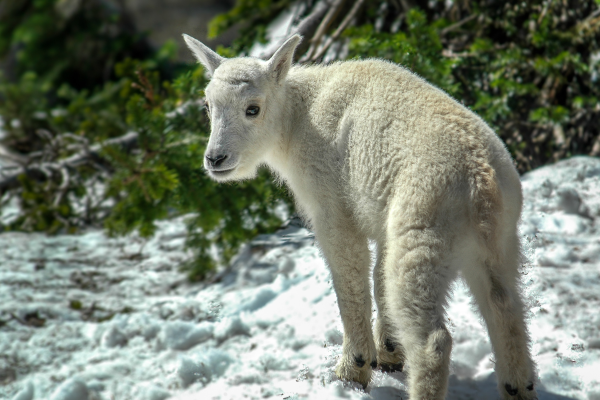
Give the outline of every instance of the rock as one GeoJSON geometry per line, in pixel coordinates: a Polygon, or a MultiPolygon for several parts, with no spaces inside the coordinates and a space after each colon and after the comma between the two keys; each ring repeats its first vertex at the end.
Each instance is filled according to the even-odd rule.
{"type": "Polygon", "coordinates": [[[596,338],[594,339],[590,339],[588,342],[588,349],[600,349],[600,338],[596,338]]]}
{"type": "Polygon", "coordinates": [[[27,382],[24,388],[15,395],[12,399],[13,400],[32,400],[34,397],[34,387],[32,383],[31,382],[27,382]]]}
{"type": "Polygon", "coordinates": [[[343,341],[343,334],[337,329],[329,329],[329,330],[325,332],[325,340],[327,344],[336,345],[342,345],[343,341]]]}
{"type": "Polygon", "coordinates": [[[60,16],[64,19],[70,19],[75,13],[79,11],[81,3],[81,0],[58,0],[55,5],[55,9],[60,16]]]}
{"type": "Polygon", "coordinates": [[[164,389],[155,385],[151,384],[146,384],[140,386],[137,391],[135,398],[139,399],[148,400],[164,400],[171,397],[171,393],[164,389]]]}
{"type": "Polygon", "coordinates": [[[187,350],[194,346],[211,338],[213,333],[214,328],[212,323],[206,323],[196,324],[191,322],[177,321],[170,322],[164,327],[159,336],[160,340],[166,347],[177,350],[187,350]]]}
{"type": "Polygon", "coordinates": [[[160,331],[160,326],[157,324],[153,323],[144,327],[141,333],[143,337],[147,340],[150,340],[155,338],[160,331]]]}
{"type": "Polygon", "coordinates": [[[229,366],[234,360],[227,352],[215,349],[205,348],[195,354],[191,354],[191,357],[182,356],[179,361],[176,373],[184,388],[195,382],[200,382],[205,385],[217,378],[225,374],[229,366]]]}
{"type": "Polygon", "coordinates": [[[291,258],[287,257],[279,263],[278,268],[278,272],[287,275],[295,270],[295,261],[291,258]]]}
{"type": "Polygon", "coordinates": [[[82,381],[76,378],[72,378],[67,380],[57,388],[51,396],[49,400],[89,400],[89,392],[86,384],[82,381]]]}
{"type": "Polygon", "coordinates": [[[577,191],[573,188],[563,188],[557,192],[559,198],[558,207],[568,214],[578,214],[582,203],[582,201],[577,191]]]}
{"type": "Polygon", "coordinates": [[[143,0],[124,0],[124,4],[130,13],[137,28],[142,32],[147,31],[152,44],[159,47],[169,40],[176,40],[179,46],[178,59],[189,62],[193,62],[181,39],[181,33],[187,33],[198,38],[213,48],[218,44],[228,45],[236,36],[237,28],[230,29],[216,39],[207,40],[207,24],[217,15],[226,12],[235,4],[232,0],[155,0],[151,1],[143,0]]]}
{"type": "Polygon", "coordinates": [[[214,334],[215,338],[220,342],[222,342],[232,337],[241,335],[248,336],[250,335],[250,329],[247,324],[242,321],[239,316],[234,316],[225,318],[220,321],[215,329],[214,334]]]}
{"type": "Polygon", "coordinates": [[[595,390],[588,393],[588,400],[600,400],[600,391],[597,391],[595,390]]]}
{"type": "Polygon", "coordinates": [[[205,383],[210,382],[212,375],[210,369],[206,367],[203,363],[198,363],[186,357],[182,357],[180,360],[179,365],[177,369],[177,375],[181,382],[183,387],[186,387],[198,380],[202,380],[204,384],[205,383]]]}
{"type": "Polygon", "coordinates": [[[7,367],[5,368],[0,368],[0,383],[1,385],[5,385],[10,383],[16,380],[16,372],[13,368],[7,367]]]}
{"type": "Polygon", "coordinates": [[[108,348],[121,347],[125,346],[128,340],[125,334],[123,334],[116,326],[111,326],[103,335],[101,341],[103,346],[108,348]]]}

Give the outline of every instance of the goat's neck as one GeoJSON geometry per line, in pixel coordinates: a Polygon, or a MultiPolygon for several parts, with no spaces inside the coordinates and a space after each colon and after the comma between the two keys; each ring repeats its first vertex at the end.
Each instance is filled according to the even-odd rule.
{"type": "Polygon", "coordinates": [[[290,179],[295,179],[299,168],[304,164],[302,158],[309,153],[305,148],[311,140],[311,136],[316,134],[311,127],[309,121],[310,109],[315,97],[315,81],[299,74],[293,74],[286,83],[286,90],[285,103],[282,107],[283,112],[281,116],[281,130],[279,142],[272,150],[268,156],[267,163],[279,176],[290,183],[290,179]]]}

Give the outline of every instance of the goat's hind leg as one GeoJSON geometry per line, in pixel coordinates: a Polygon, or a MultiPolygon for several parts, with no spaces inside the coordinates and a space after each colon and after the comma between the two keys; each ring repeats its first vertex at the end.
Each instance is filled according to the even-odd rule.
{"type": "Polygon", "coordinates": [[[448,267],[444,266],[444,257],[447,251],[447,244],[443,237],[432,229],[410,229],[404,232],[398,227],[399,234],[388,236],[388,251],[384,264],[386,306],[388,306],[392,321],[401,332],[400,341],[405,351],[409,382],[409,399],[414,400],[441,400],[445,398],[448,382],[450,357],[452,342],[450,334],[445,326],[444,309],[451,273],[448,267]]]}
{"type": "Polygon", "coordinates": [[[489,257],[483,261],[473,262],[465,266],[463,274],[475,298],[487,326],[496,360],[495,368],[498,381],[498,389],[505,400],[527,400],[538,399],[534,388],[535,368],[530,354],[529,343],[529,336],[526,328],[523,304],[518,286],[518,269],[520,257],[518,238],[515,234],[508,239],[508,245],[498,261],[492,261],[495,257],[489,257]]]}
{"type": "Polygon", "coordinates": [[[380,242],[377,247],[377,258],[373,274],[374,284],[374,292],[378,313],[375,325],[374,339],[377,350],[377,360],[380,367],[384,372],[394,372],[403,370],[405,359],[405,353],[399,339],[400,333],[397,328],[392,322],[389,307],[386,303],[385,294],[383,263],[384,265],[385,250],[380,242]]]}

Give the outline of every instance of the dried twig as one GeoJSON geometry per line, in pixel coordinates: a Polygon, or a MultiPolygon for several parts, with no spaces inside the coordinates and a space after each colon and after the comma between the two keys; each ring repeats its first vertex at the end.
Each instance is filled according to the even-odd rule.
{"type": "Polygon", "coordinates": [[[539,16],[537,21],[537,25],[539,26],[543,20],[548,10],[550,5],[552,2],[552,0],[548,0],[544,5],[542,10],[539,16]]]}
{"type": "Polygon", "coordinates": [[[105,142],[91,146],[88,150],[81,151],[63,160],[55,162],[42,162],[25,166],[0,169],[0,195],[9,190],[20,186],[19,177],[23,174],[32,179],[40,181],[45,181],[51,179],[52,175],[52,170],[59,171],[80,166],[101,157],[100,153],[103,148],[107,146],[121,146],[122,148],[129,149],[137,144],[138,136],[138,132],[130,132],[120,137],[106,140],[105,142]],[[11,171],[5,174],[5,170],[11,171]]]}
{"type": "Polygon", "coordinates": [[[82,135],[78,135],[71,133],[64,133],[56,136],[56,140],[60,143],[60,146],[65,148],[68,150],[77,149],[85,151],[89,151],[89,139],[82,135]],[[66,139],[71,139],[77,143],[68,143],[66,139]]]}
{"type": "Polygon", "coordinates": [[[346,28],[355,16],[362,6],[366,0],[357,0],[350,11],[346,16],[342,22],[338,27],[331,37],[329,37],[321,49],[312,57],[312,61],[315,61],[322,57],[334,41],[338,39],[341,34],[346,28]]]}
{"type": "MultiPolygon", "coordinates": [[[[329,1],[320,1],[315,6],[310,14],[301,20],[297,27],[290,32],[281,43],[282,43],[290,37],[296,34],[303,36],[306,39],[312,37],[317,28],[330,6],[329,1]]],[[[298,56],[304,52],[308,47],[309,41],[305,40],[299,46],[296,52],[298,56]]],[[[271,58],[278,47],[278,46],[270,52],[266,53],[261,56],[263,59],[267,59],[271,58]]]]}
{"type": "Polygon", "coordinates": [[[317,50],[319,46],[323,36],[333,21],[337,16],[341,10],[346,0],[335,0],[331,7],[321,22],[321,23],[312,38],[310,47],[306,55],[299,61],[303,62],[311,60],[312,56],[317,50]]]}
{"type": "Polygon", "coordinates": [[[63,165],[60,169],[61,177],[61,183],[59,187],[53,204],[56,208],[60,204],[69,187],[71,181],[69,173],[67,168],[63,165]]]}
{"type": "Polygon", "coordinates": [[[595,18],[595,17],[600,16],[600,8],[599,8],[596,10],[586,18],[583,22],[588,22],[595,18]]]}
{"type": "Polygon", "coordinates": [[[440,35],[443,36],[449,32],[450,32],[456,29],[479,16],[479,14],[473,14],[469,16],[445,28],[440,31],[440,35]]]}
{"type": "Polygon", "coordinates": [[[20,154],[11,151],[1,144],[0,145],[0,159],[2,159],[6,160],[11,163],[15,163],[18,165],[22,166],[27,164],[29,160],[29,158],[20,154]]]}

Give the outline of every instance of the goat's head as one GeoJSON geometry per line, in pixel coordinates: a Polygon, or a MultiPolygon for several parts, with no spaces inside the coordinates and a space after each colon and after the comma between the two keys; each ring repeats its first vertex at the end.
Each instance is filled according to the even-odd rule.
{"type": "Polygon", "coordinates": [[[207,108],[211,123],[211,133],[205,154],[204,165],[210,176],[217,181],[240,180],[254,177],[259,165],[265,161],[265,157],[277,144],[284,125],[282,119],[286,105],[285,97],[284,82],[293,60],[293,54],[301,39],[298,35],[293,36],[284,43],[268,61],[247,57],[225,59],[197,40],[184,34],[184,39],[196,58],[205,68],[211,79],[205,90],[207,108]]]}

